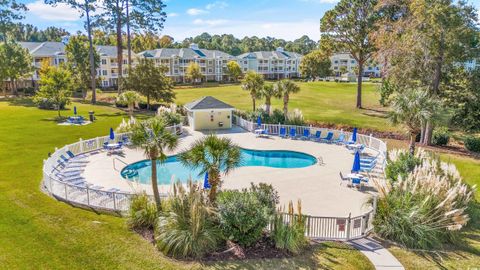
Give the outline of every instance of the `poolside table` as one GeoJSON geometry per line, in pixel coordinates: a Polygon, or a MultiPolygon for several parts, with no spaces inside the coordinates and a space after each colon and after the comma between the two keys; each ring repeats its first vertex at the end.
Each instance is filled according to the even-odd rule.
{"type": "Polygon", "coordinates": [[[347,178],[353,179],[354,178],[359,178],[361,179],[365,177],[361,174],[355,173],[351,173],[347,175],[347,178]]]}
{"type": "Polygon", "coordinates": [[[122,144],[120,143],[107,143],[105,144],[104,145],[104,150],[105,148],[108,152],[110,154],[117,150],[120,150],[122,146],[122,144]]]}
{"type": "Polygon", "coordinates": [[[363,144],[359,144],[358,143],[354,144],[351,144],[347,145],[347,149],[348,148],[352,150],[360,150],[364,147],[363,144]]]}

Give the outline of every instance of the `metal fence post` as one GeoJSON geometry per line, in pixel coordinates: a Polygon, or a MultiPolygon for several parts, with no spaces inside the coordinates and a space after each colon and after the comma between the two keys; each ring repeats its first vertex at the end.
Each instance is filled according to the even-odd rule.
{"type": "Polygon", "coordinates": [[[87,205],[90,206],[90,198],[89,191],[89,187],[87,184],[86,188],[87,194],[87,205]]]}
{"type": "Polygon", "coordinates": [[[351,213],[349,213],[349,215],[347,219],[347,233],[346,240],[348,241],[350,239],[350,235],[351,221],[351,213]]]}
{"type": "Polygon", "coordinates": [[[113,200],[114,210],[117,210],[116,201],[116,194],[117,193],[113,192],[113,200]]]}

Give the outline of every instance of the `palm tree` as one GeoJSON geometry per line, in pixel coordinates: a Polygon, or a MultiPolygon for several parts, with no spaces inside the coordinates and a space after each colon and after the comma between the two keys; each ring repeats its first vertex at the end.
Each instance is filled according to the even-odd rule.
{"type": "Polygon", "coordinates": [[[240,148],[236,145],[228,138],[221,138],[214,135],[210,135],[196,141],[193,145],[191,149],[180,154],[179,159],[185,166],[193,168],[201,168],[200,175],[208,173],[208,181],[210,185],[209,199],[213,203],[215,202],[217,190],[221,184],[221,171],[225,176],[235,168],[239,166],[241,161],[241,155],[240,148]]]}
{"type": "Polygon", "coordinates": [[[241,86],[243,90],[249,91],[252,99],[253,109],[254,112],[256,108],[255,103],[256,99],[260,98],[261,96],[261,92],[263,88],[264,82],[263,76],[253,71],[248,71],[245,76],[242,82],[241,86]]]}
{"type": "Polygon", "coordinates": [[[261,94],[265,99],[266,110],[267,114],[270,114],[271,108],[271,98],[274,97],[278,96],[278,94],[276,92],[276,88],[271,84],[265,84],[262,89],[261,94]]]}
{"type": "Polygon", "coordinates": [[[167,129],[167,127],[161,119],[155,117],[135,124],[132,128],[130,138],[133,145],[143,149],[146,156],[150,159],[152,167],[151,178],[153,192],[158,211],[161,211],[161,203],[157,181],[157,160],[163,163],[167,157],[164,151],[167,150],[171,151],[177,147],[178,143],[178,139],[176,135],[167,129]]]}
{"type": "Polygon", "coordinates": [[[408,89],[394,98],[392,102],[392,109],[389,113],[389,120],[395,125],[401,124],[405,126],[408,131],[410,140],[409,151],[412,156],[415,151],[415,144],[417,135],[420,133],[422,125],[423,125],[428,121],[437,117],[439,104],[437,100],[431,98],[426,90],[420,89],[408,89]]]}
{"type": "Polygon", "coordinates": [[[129,116],[133,116],[133,112],[135,104],[140,101],[141,101],[141,97],[137,92],[133,91],[125,91],[118,96],[118,101],[120,104],[124,104],[128,106],[129,116]]]}
{"type": "Polygon", "coordinates": [[[295,83],[292,80],[286,79],[279,81],[274,84],[274,88],[278,98],[283,98],[283,110],[285,118],[289,117],[288,116],[288,104],[290,99],[290,95],[296,93],[300,92],[300,87],[295,83]]]}

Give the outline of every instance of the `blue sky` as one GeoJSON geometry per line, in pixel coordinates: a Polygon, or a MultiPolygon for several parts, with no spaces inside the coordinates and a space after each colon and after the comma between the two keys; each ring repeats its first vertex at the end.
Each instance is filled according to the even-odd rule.
{"type": "MultiPolygon", "coordinates": [[[[177,40],[207,32],[213,34],[232,34],[239,38],[255,35],[261,37],[269,36],[291,40],[306,35],[315,40],[319,40],[319,21],[324,12],[332,8],[338,0],[168,0],[164,1],[167,6],[166,11],[168,15],[164,30],[160,33],[172,36],[177,40]]],[[[42,29],[51,26],[63,27],[72,32],[83,29],[83,21],[77,12],[64,5],[53,7],[44,4],[42,0],[22,0],[29,8],[24,21],[33,24],[42,29]]],[[[480,10],[480,0],[470,0],[476,7],[480,10]]]]}

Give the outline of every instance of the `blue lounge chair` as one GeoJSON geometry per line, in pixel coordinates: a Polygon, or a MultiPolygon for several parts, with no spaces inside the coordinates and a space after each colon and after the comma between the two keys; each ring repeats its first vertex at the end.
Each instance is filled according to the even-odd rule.
{"type": "Polygon", "coordinates": [[[286,129],[285,127],[281,127],[279,132],[279,136],[283,138],[286,138],[287,134],[286,136],[286,129]]]}
{"type": "Polygon", "coordinates": [[[360,170],[361,172],[365,172],[369,173],[370,172],[376,167],[376,160],[371,161],[373,162],[368,163],[364,163],[362,164],[361,162],[360,170]]]}
{"type": "Polygon", "coordinates": [[[344,133],[341,133],[337,139],[333,141],[335,142],[333,143],[340,144],[344,144],[345,142],[345,138],[346,138],[344,133]]]}
{"type": "Polygon", "coordinates": [[[359,178],[352,178],[352,185],[355,186],[359,186],[361,183],[361,179],[359,178]]]}
{"type": "Polygon", "coordinates": [[[307,140],[310,136],[310,130],[308,129],[304,129],[303,132],[303,134],[301,138],[305,140],[307,140]]]}
{"type": "Polygon", "coordinates": [[[70,158],[74,158],[76,156],[69,150],[65,152],[67,153],[67,154],[70,158]]]}
{"type": "Polygon", "coordinates": [[[296,128],[291,128],[290,130],[289,137],[292,139],[296,139],[296,128]]]}
{"type": "Polygon", "coordinates": [[[322,142],[331,143],[333,139],[334,133],[330,131],[328,132],[326,137],[322,138],[321,139],[322,142]]]}
{"type": "Polygon", "coordinates": [[[60,157],[64,162],[68,162],[70,160],[63,155],[60,155],[60,157]]]}
{"type": "Polygon", "coordinates": [[[320,141],[321,139],[321,131],[319,130],[317,131],[316,131],[315,135],[312,136],[312,139],[315,141],[320,141]]]}

